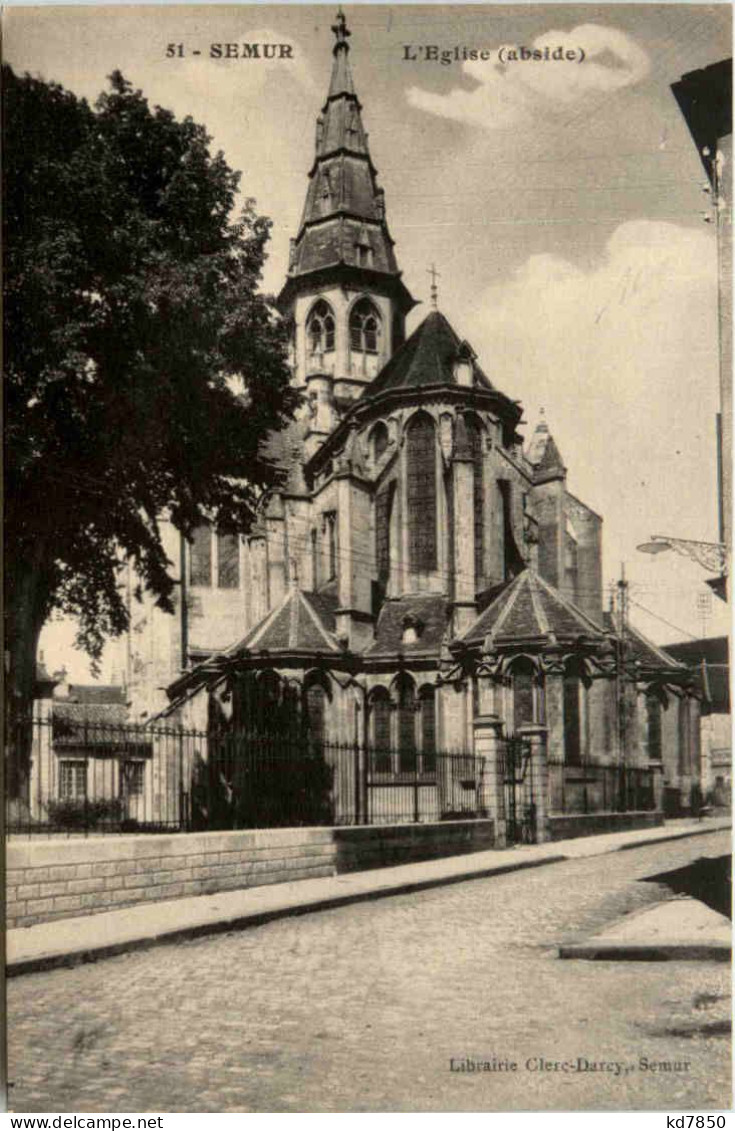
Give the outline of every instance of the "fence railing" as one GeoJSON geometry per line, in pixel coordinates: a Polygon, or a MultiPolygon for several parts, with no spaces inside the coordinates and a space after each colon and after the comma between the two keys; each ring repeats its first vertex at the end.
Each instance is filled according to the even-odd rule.
{"type": "Polygon", "coordinates": [[[599,764],[586,760],[573,764],[555,760],[548,761],[549,786],[549,813],[554,814],[580,814],[604,812],[625,812],[654,810],[660,806],[660,799],[657,795],[657,778],[662,772],[662,767],[630,767],[622,765],[599,764]]]}
{"type": "Polygon", "coordinates": [[[322,825],[391,824],[486,816],[480,805],[484,761],[470,754],[367,748],[360,745],[318,741],[304,733],[275,734],[232,730],[216,734],[164,725],[132,726],[54,718],[36,718],[22,739],[30,745],[30,787],[25,803],[9,802],[6,827],[11,834],[99,835],[109,833],[159,832],[322,825]]]}

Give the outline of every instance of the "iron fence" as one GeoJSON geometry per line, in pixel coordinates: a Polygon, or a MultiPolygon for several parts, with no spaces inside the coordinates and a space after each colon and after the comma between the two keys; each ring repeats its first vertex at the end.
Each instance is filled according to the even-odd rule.
{"type": "Polygon", "coordinates": [[[583,759],[574,764],[553,760],[548,761],[549,785],[549,813],[554,814],[581,814],[607,812],[651,811],[660,807],[656,777],[663,771],[661,767],[631,767],[623,765],[602,764],[583,759]]]}
{"type": "Polygon", "coordinates": [[[392,824],[487,816],[480,805],[484,761],[470,754],[369,748],[354,744],[317,741],[306,733],[271,734],[232,729],[216,734],[159,723],[136,726],[52,717],[34,719],[23,738],[30,743],[30,785],[23,803],[8,801],[6,828],[11,835],[87,835],[329,825],[392,824]]]}

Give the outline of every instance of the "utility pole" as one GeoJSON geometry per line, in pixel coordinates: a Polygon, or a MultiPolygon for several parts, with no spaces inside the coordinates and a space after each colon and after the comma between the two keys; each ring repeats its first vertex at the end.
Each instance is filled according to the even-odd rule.
{"type": "Polygon", "coordinates": [[[625,562],[621,566],[621,576],[617,584],[617,666],[618,716],[618,730],[620,777],[620,809],[625,810],[625,767],[627,759],[627,715],[625,667],[626,659],[626,643],[628,608],[628,584],[625,574],[625,562]]]}

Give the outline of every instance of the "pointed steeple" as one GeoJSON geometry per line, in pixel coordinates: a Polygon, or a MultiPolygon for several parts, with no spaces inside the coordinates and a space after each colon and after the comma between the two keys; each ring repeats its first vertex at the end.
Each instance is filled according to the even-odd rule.
{"type": "Polygon", "coordinates": [[[526,457],[534,469],[534,481],[541,482],[556,478],[564,478],[566,474],[566,469],[556,443],[550,432],[545,416],[543,407],[540,411],[540,419],[526,453],[526,457]]]}
{"type": "Polygon", "coordinates": [[[349,60],[349,30],[341,8],[332,29],[334,36],[332,72],[327,96],[316,122],[315,155],[310,172],[305,204],[297,236],[292,244],[288,278],[280,297],[283,306],[316,272],[355,270],[370,274],[375,282],[381,275],[404,313],[416,305],[400,279],[392,241],[386,221],[384,192],[377,184],[377,173],[372,161],[362,120],[362,107],[355,91],[349,60]]]}

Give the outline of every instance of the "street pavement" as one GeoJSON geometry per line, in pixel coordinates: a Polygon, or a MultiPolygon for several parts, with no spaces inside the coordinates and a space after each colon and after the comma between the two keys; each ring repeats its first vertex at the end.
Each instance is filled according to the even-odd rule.
{"type": "Polygon", "coordinates": [[[8,982],[10,1105],[14,1111],[191,1111],[195,1112],[605,1110],[701,1111],[730,1108],[730,979],[727,965],[713,962],[614,962],[558,959],[559,948],[587,938],[628,915],[672,898],[670,888],[644,878],[731,851],[728,831],[602,854],[272,921],[245,931],[183,941],[90,964],[20,976],[8,982]]]}

